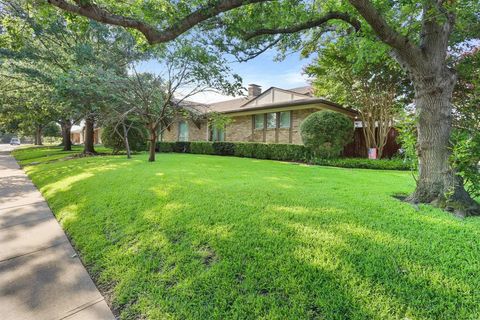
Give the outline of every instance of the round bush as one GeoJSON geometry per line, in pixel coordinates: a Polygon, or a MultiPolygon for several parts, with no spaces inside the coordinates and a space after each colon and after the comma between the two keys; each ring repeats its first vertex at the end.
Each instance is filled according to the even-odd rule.
{"type": "Polygon", "coordinates": [[[327,158],[331,158],[338,157],[341,153],[345,145],[352,141],[353,135],[353,121],[349,118],[341,113],[330,111],[320,111],[312,114],[303,121],[300,128],[303,142],[307,148],[308,148],[313,152],[316,157],[327,158]]]}
{"type": "MultiPolygon", "coordinates": [[[[113,149],[113,152],[116,153],[122,150],[125,150],[125,145],[123,135],[123,130],[121,126],[116,129],[122,134],[121,136],[116,132],[113,124],[104,127],[101,135],[103,146],[113,149]]],[[[146,145],[147,133],[145,128],[139,123],[134,123],[128,133],[128,140],[131,151],[141,151],[146,150],[146,145]]]]}

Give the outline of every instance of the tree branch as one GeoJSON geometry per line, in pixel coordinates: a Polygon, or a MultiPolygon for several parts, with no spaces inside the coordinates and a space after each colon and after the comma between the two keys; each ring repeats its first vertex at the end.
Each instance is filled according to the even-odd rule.
{"type": "Polygon", "coordinates": [[[305,30],[314,28],[326,23],[332,20],[340,20],[344,21],[348,23],[354,27],[356,31],[360,30],[360,22],[349,14],[340,12],[330,12],[323,16],[300,24],[294,26],[282,28],[272,29],[260,29],[249,32],[245,34],[244,39],[249,40],[257,36],[271,34],[269,35],[280,34],[287,34],[296,33],[305,30]]]}
{"type": "Polygon", "coordinates": [[[405,37],[390,26],[382,15],[369,0],[349,0],[349,1],[372,28],[377,36],[385,43],[394,49],[396,56],[413,68],[422,66],[423,62],[420,48],[412,43],[409,38],[405,37]]]}
{"type": "Polygon", "coordinates": [[[221,13],[249,4],[273,1],[271,0],[219,0],[214,2],[207,6],[201,7],[180,20],[176,23],[161,30],[139,20],[115,14],[104,9],[93,3],[80,0],[75,0],[76,5],[71,3],[66,0],[47,0],[48,3],[63,10],[83,16],[103,23],[135,29],[141,32],[146,38],[150,44],[164,43],[173,40],[198,24],[216,16],[221,13]]]}
{"type": "Polygon", "coordinates": [[[422,29],[420,40],[420,47],[426,55],[430,56],[433,59],[444,60],[446,56],[448,47],[448,41],[453,27],[455,23],[455,15],[443,7],[443,1],[426,1],[423,6],[422,29]]]}

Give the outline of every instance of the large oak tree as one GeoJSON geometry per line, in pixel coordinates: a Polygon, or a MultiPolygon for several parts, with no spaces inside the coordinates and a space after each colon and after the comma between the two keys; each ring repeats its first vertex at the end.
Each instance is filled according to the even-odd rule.
{"type": "Polygon", "coordinates": [[[452,94],[456,81],[456,72],[449,62],[448,49],[466,40],[470,35],[479,35],[479,1],[447,1],[439,0],[407,1],[365,0],[333,1],[267,0],[161,1],[161,5],[147,6],[142,3],[123,5],[111,0],[90,1],[86,0],[47,0],[51,5],[105,23],[135,29],[142,33],[150,44],[164,43],[180,36],[196,26],[213,30],[210,36],[217,36],[215,44],[227,47],[248,49],[253,56],[275,46],[283,49],[300,45],[310,45],[335,39],[327,33],[338,35],[348,31],[349,25],[362,32],[373,33],[379,41],[388,46],[396,60],[409,75],[415,91],[415,102],[418,118],[418,132],[419,178],[415,192],[409,198],[410,202],[435,203],[460,215],[480,214],[480,207],[465,190],[462,181],[449,163],[452,120],[452,94]]]}

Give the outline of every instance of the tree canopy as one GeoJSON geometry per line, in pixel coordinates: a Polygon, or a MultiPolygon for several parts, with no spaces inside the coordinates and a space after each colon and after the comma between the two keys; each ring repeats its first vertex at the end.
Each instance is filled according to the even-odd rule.
{"type": "MultiPolygon", "coordinates": [[[[465,191],[462,181],[449,163],[451,152],[449,148],[452,128],[452,95],[457,79],[454,50],[462,51],[469,42],[480,34],[480,2],[471,0],[449,1],[424,0],[420,1],[358,0],[339,1],[323,0],[244,0],[146,1],[127,3],[110,0],[47,0],[39,3],[37,15],[47,20],[50,10],[55,7],[74,15],[65,15],[71,19],[76,19],[81,16],[106,24],[128,28],[136,38],[138,44],[164,44],[178,38],[186,39],[193,43],[199,43],[208,48],[216,48],[234,54],[241,60],[252,58],[275,46],[283,54],[291,50],[300,50],[307,55],[330,43],[334,43],[340,37],[353,34],[375,40],[375,46],[364,46],[357,53],[361,55],[375,55],[377,50],[388,52],[408,75],[413,87],[415,108],[418,120],[418,131],[419,177],[416,191],[407,199],[412,202],[434,203],[461,216],[480,214],[480,206],[465,191]]],[[[20,32],[12,32],[15,38],[20,32]]]]}

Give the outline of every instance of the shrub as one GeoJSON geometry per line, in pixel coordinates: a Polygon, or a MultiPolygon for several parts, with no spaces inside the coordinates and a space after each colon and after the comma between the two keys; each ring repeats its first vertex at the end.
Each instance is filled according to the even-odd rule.
{"type": "Polygon", "coordinates": [[[157,153],[158,152],[166,153],[173,152],[175,142],[166,142],[160,141],[162,142],[157,142],[156,149],[157,153]]]}
{"type": "Polygon", "coordinates": [[[410,170],[410,165],[401,159],[375,159],[377,160],[358,158],[348,158],[326,159],[318,158],[312,162],[317,165],[330,166],[348,168],[378,169],[379,170],[410,170]]]}
{"type": "Polygon", "coordinates": [[[248,157],[262,159],[267,159],[289,161],[297,161],[301,162],[308,161],[310,157],[310,153],[306,147],[302,145],[284,144],[277,144],[255,143],[235,143],[235,155],[241,157],[248,157]]]}
{"type": "Polygon", "coordinates": [[[402,153],[401,155],[406,163],[408,163],[410,167],[412,172],[417,172],[418,166],[418,158],[416,152],[417,135],[416,124],[417,121],[415,116],[411,115],[406,115],[397,125],[399,132],[398,138],[402,147],[402,153]]]}
{"type": "MultiPolygon", "coordinates": [[[[122,150],[125,150],[125,145],[123,136],[123,132],[120,126],[119,129],[121,136],[116,132],[113,124],[109,124],[104,127],[101,137],[102,143],[104,146],[112,149],[115,154],[122,150]]],[[[146,150],[147,146],[146,140],[147,134],[146,130],[141,124],[137,123],[133,123],[131,128],[128,133],[128,138],[130,149],[133,151],[142,151],[146,150]]]]}
{"type": "Polygon", "coordinates": [[[268,159],[284,161],[307,162],[319,165],[352,168],[379,169],[380,170],[408,170],[409,166],[406,162],[401,159],[389,160],[384,159],[380,160],[373,160],[358,158],[344,158],[330,159],[314,158],[310,150],[303,145],[283,144],[252,143],[248,142],[157,142],[157,149],[161,152],[173,152],[202,154],[231,155],[242,157],[262,159],[268,159]]]}
{"type": "Polygon", "coordinates": [[[216,155],[234,155],[235,151],[235,143],[229,142],[216,142],[212,143],[213,148],[216,155]]]}
{"type": "Polygon", "coordinates": [[[340,113],[331,111],[320,111],[311,114],[303,121],[300,128],[302,139],[306,147],[312,150],[312,151],[316,157],[327,158],[331,158],[338,157],[341,153],[345,145],[352,141],[354,129],[352,120],[340,113]]]}
{"type": "Polygon", "coordinates": [[[236,143],[234,155],[238,157],[245,157],[252,158],[256,157],[256,147],[257,143],[246,143],[238,142],[240,143],[236,143]]]}
{"type": "Polygon", "coordinates": [[[308,162],[311,158],[311,152],[303,145],[284,144],[279,146],[281,147],[271,149],[271,154],[270,159],[279,160],[289,161],[308,162]]]}
{"type": "Polygon", "coordinates": [[[479,166],[480,160],[480,134],[472,134],[464,130],[454,130],[452,136],[453,143],[450,161],[452,165],[463,179],[466,190],[474,197],[480,197],[480,170],[479,166]]]}
{"type": "Polygon", "coordinates": [[[194,154],[208,154],[212,155],[215,154],[215,151],[212,143],[210,142],[194,142],[190,144],[190,152],[194,154]]]}
{"type": "Polygon", "coordinates": [[[182,153],[190,153],[190,144],[192,143],[188,142],[178,141],[173,144],[173,152],[182,153]]]}
{"type": "Polygon", "coordinates": [[[156,143],[156,149],[155,147],[156,152],[169,153],[169,152],[182,153],[189,153],[191,152],[190,148],[191,142],[167,142],[161,141],[156,143]]]}

